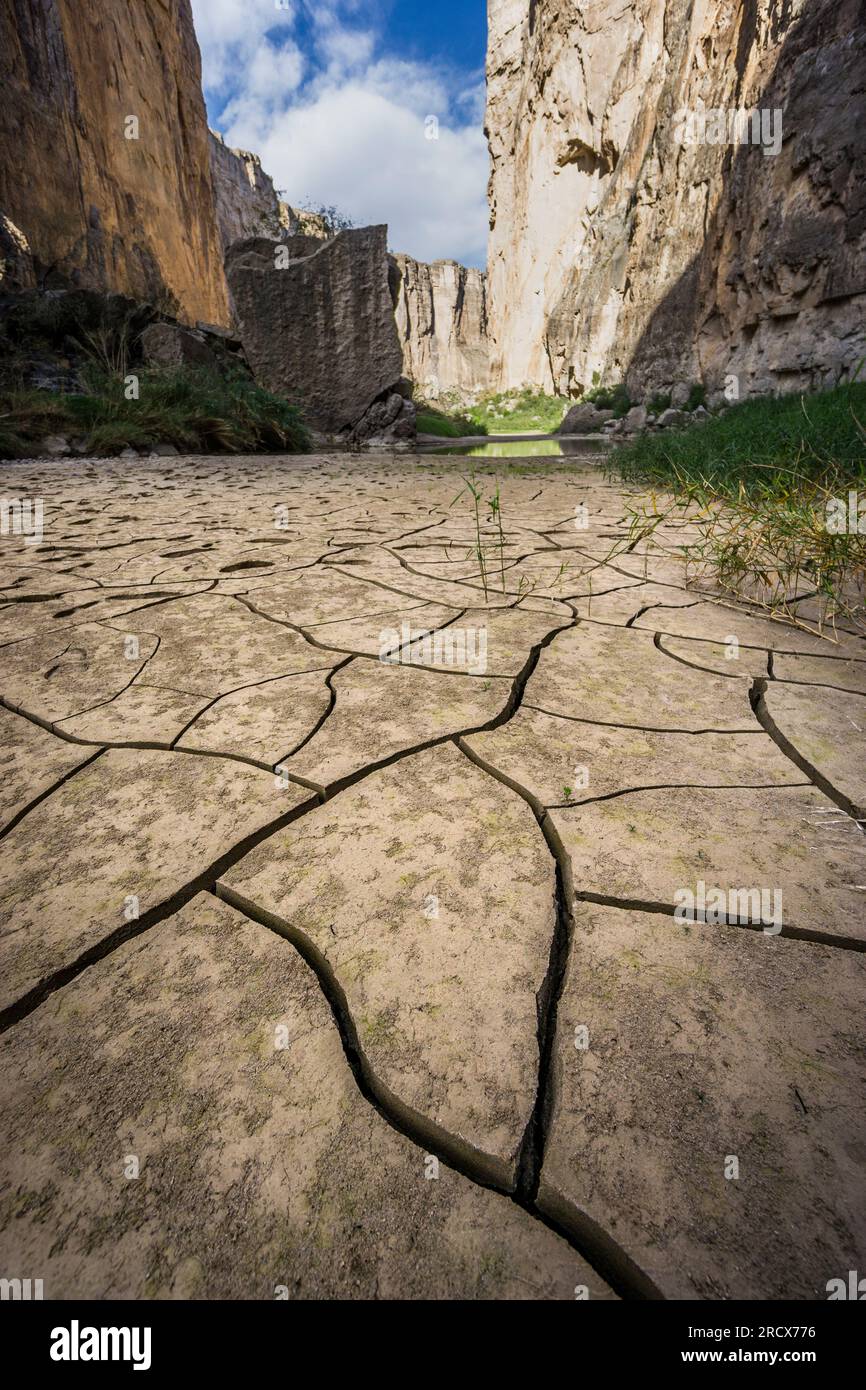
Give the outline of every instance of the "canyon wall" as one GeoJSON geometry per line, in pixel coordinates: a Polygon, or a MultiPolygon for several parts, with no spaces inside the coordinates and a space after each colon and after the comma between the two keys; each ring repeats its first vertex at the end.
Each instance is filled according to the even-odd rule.
{"type": "Polygon", "coordinates": [[[703,381],[715,395],[805,389],[851,373],[866,352],[866,103],[863,76],[866,5],[860,0],[565,0],[489,0],[488,107],[491,224],[488,286],[493,386],[503,389],[529,382],[575,397],[594,384],[626,380],[634,399],[682,381],[703,381]],[[766,114],[762,143],[730,142],[719,126],[695,127],[695,114],[757,108],[766,114]]]}
{"type": "MultiPolygon", "coordinates": [[[[260,237],[332,239],[334,234],[320,214],[287,206],[255,154],[230,148],[219,134],[208,130],[201,80],[201,64],[189,0],[0,0],[0,74],[4,86],[0,117],[0,288],[82,288],[121,293],[189,322],[236,328],[223,256],[234,243],[260,237]]],[[[399,311],[404,373],[442,391],[477,392],[486,383],[484,276],[447,261],[428,267],[404,257],[399,311]]],[[[384,253],[379,275],[389,274],[384,253]]],[[[358,275],[363,281],[369,268],[359,264],[358,275]]]]}
{"type": "Polygon", "coordinates": [[[434,400],[443,394],[452,394],[465,399],[476,397],[486,389],[488,382],[487,314],[485,277],[483,272],[446,260],[424,265],[405,255],[399,254],[393,257],[401,274],[396,309],[397,326],[403,350],[405,376],[417,384],[425,398],[434,400]]]}
{"type": "Polygon", "coordinates": [[[220,134],[211,130],[209,134],[209,152],[217,221],[222,247],[226,250],[236,241],[259,236],[278,237],[293,230],[289,209],[279,198],[272,179],[262,168],[261,161],[256,154],[227,146],[220,134]]]}
{"type": "Polygon", "coordinates": [[[30,243],[38,284],[49,287],[77,286],[122,292],[172,307],[186,320],[228,324],[230,314],[214,205],[200,59],[189,0],[153,0],[136,4],[115,0],[0,0],[0,212],[30,243]]]}
{"type": "Polygon", "coordinates": [[[234,242],[260,236],[280,237],[302,235],[327,240],[333,233],[323,216],[314,212],[296,209],[281,200],[271,177],[263,170],[260,159],[256,154],[227,146],[221,134],[210,129],[209,134],[210,165],[218,227],[223,249],[227,250],[234,242]]]}

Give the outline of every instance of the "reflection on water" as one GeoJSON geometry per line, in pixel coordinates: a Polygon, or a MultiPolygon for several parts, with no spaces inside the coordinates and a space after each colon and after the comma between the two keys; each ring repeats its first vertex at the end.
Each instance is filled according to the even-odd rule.
{"type": "Polygon", "coordinates": [[[592,457],[603,458],[607,451],[606,443],[597,436],[561,438],[555,437],[520,441],[500,441],[492,440],[476,445],[464,444],[450,445],[423,451],[438,455],[459,455],[465,457],[525,457],[574,455],[586,458],[592,457]]]}

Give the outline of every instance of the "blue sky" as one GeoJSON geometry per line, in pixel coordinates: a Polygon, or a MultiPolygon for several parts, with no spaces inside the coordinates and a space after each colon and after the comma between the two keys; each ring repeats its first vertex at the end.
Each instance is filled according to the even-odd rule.
{"type": "Polygon", "coordinates": [[[488,160],[483,134],[483,74],[486,37],[486,0],[192,0],[203,64],[204,84],[210,122],[233,145],[256,151],[290,204],[335,205],[357,224],[388,222],[391,247],[425,260],[451,258],[482,267],[486,261],[488,160]]]}

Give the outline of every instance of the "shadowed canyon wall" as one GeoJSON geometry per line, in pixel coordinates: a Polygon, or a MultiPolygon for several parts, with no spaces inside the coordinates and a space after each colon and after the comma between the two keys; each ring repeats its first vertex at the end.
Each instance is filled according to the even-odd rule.
{"type": "Polygon", "coordinates": [[[626,380],[635,398],[682,381],[704,380],[715,393],[733,376],[742,394],[826,385],[856,367],[866,348],[866,107],[863,61],[865,25],[863,0],[609,0],[489,0],[488,137],[491,152],[489,302],[493,386],[501,388],[532,382],[573,397],[593,384],[626,380]],[[782,142],[768,158],[759,144],[682,143],[682,113],[752,108],[781,112],[782,142]]]}
{"type": "Polygon", "coordinates": [[[200,60],[189,0],[153,0],[133,4],[121,0],[0,0],[0,212],[25,236],[32,252],[38,283],[48,287],[69,285],[115,291],[173,306],[182,318],[227,325],[230,315],[212,187],[200,60]]]}

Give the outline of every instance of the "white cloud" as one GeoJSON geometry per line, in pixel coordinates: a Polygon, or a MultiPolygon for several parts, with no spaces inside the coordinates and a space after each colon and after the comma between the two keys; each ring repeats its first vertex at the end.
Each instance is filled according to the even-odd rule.
{"type": "Polygon", "coordinates": [[[304,70],[303,56],[290,36],[298,14],[298,4],[291,0],[278,7],[274,0],[192,0],[195,29],[202,55],[204,87],[211,93],[225,96],[239,84],[253,88],[262,81],[266,91],[291,93],[300,84],[304,70]],[[273,81],[273,74],[282,73],[282,85],[278,88],[273,81]]]}
{"type": "Polygon", "coordinates": [[[488,157],[482,130],[483,86],[461,74],[389,56],[377,56],[378,38],[371,30],[351,28],[340,20],[346,6],[317,0],[306,54],[297,49],[293,28],[296,9],[277,11],[272,0],[193,0],[213,120],[230,144],[255,151],[290,203],[337,207],[359,225],[388,222],[390,246],[424,260],[448,257],[479,266],[486,262],[488,157]],[[430,116],[438,120],[438,139],[430,139],[430,116]],[[213,110],[215,92],[222,100],[219,114],[213,110]]]}

